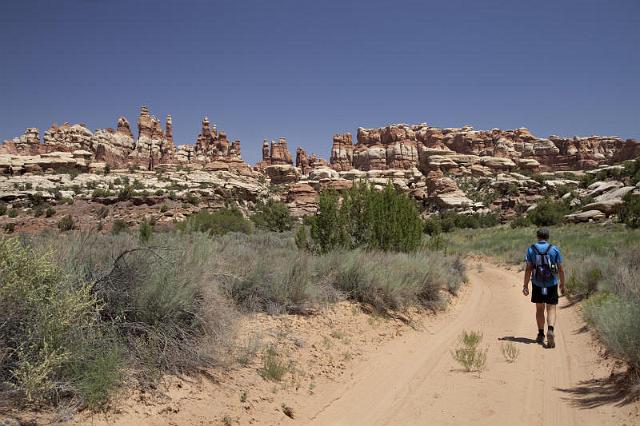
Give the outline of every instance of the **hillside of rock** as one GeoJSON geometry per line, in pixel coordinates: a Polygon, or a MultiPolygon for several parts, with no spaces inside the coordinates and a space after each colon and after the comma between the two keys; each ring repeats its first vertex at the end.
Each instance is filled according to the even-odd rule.
{"type": "MultiPolygon", "coordinates": [[[[538,138],[524,128],[512,130],[476,130],[469,126],[458,128],[438,128],[423,124],[411,125],[399,124],[370,129],[358,128],[354,144],[351,133],[335,134],[328,162],[298,146],[293,157],[286,138],[262,142],[262,160],[252,167],[242,159],[240,141],[230,139],[205,117],[193,144],[174,145],[172,116],[167,116],[164,125],[143,106],[138,117],[136,136],[126,116],[119,118],[115,129],[99,129],[93,132],[83,124],[54,124],[40,137],[39,129],[29,128],[21,135],[0,145],[0,202],[12,208],[27,209],[34,198],[57,204],[61,200],[110,205],[126,202],[132,206],[172,204],[173,208],[157,218],[179,219],[197,209],[191,201],[196,198],[209,208],[232,204],[248,213],[259,202],[273,197],[287,203],[293,215],[299,217],[315,213],[320,192],[325,189],[346,190],[357,180],[365,180],[379,189],[390,183],[415,199],[424,215],[450,210],[465,213],[495,213],[505,221],[530,209],[542,198],[564,199],[575,208],[566,219],[576,222],[603,220],[614,215],[628,193],[640,193],[640,188],[631,181],[616,177],[624,174],[622,163],[640,156],[640,143],[611,136],[538,138]],[[131,188],[134,181],[133,191],[125,201],[118,193],[131,188]]],[[[140,207],[126,215],[133,224],[144,216],[140,207]]]]}

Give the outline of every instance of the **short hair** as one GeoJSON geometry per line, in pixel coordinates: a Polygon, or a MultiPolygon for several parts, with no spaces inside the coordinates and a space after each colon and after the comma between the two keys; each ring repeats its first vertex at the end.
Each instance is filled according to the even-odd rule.
{"type": "Polygon", "coordinates": [[[549,238],[549,230],[546,228],[539,228],[536,233],[536,234],[539,239],[546,240],[549,238]]]}

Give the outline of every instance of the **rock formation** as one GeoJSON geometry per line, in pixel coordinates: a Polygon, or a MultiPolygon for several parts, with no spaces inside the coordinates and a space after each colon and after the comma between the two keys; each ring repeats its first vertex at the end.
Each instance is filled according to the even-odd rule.
{"type": "Polygon", "coordinates": [[[307,175],[313,170],[319,167],[326,167],[327,165],[326,161],[315,154],[309,156],[303,148],[298,147],[296,151],[296,159],[295,166],[300,169],[303,175],[307,175]]]}
{"type": "Polygon", "coordinates": [[[335,134],[333,137],[333,143],[330,158],[330,163],[333,168],[338,171],[345,171],[353,169],[353,146],[351,133],[346,133],[344,134],[335,134]]]}
{"type": "Polygon", "coordinates": [[[459,128],[438,128],[422,124],[414,125],[399,124],[373,129],[358,128],[357,143],[351,146],[349,134],[334,136],[331,158],[331,166],[338,171],[348,170],[352,167],[362,170],[406,169],[417,167],[425,173],[435,168],[456,169],[478,164],[493,170],[525,169],[534,170],[578,170],[592,168],[640,156],[640,143],[629,140],[625,141],[616,137],[602,137],[598,136],[566,138],[551,135],[548,139],[535,137],[525,128],[510,130],[493,129],[488,131],[474,130],[470,125],[459,128]]]}

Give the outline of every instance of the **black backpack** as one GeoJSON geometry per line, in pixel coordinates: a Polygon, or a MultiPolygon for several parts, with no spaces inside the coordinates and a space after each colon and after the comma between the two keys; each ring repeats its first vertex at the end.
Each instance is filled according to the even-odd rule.
{"type": "Polygon", "coordinates": [[[548,253],[554,245],[549,244],[547,248],[544,252],[540,252],[534,243],[531,247],[535,255],[535,260],[534,264],[533,275],[536,279],[541,280],[545,282],[551,281],[557,270],[557,265],[551,262],[551,258],[548,253]]]}

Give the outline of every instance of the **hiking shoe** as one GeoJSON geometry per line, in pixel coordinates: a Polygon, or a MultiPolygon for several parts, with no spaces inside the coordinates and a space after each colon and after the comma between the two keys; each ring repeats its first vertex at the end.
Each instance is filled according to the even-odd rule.
{"type": "Polygon", "coordinates": [[[555,348],[555,338],[553,333],[548,333],[547,336],[547,348],[555,348]]]}
{"type": "Polygon", "coordinates": [[[542,345],[544,344],[544,338],[545,338],[544,334],[538,334],[536,339],[536,343],[542,345]]]}

